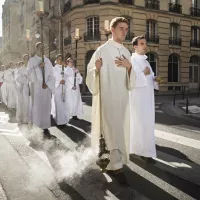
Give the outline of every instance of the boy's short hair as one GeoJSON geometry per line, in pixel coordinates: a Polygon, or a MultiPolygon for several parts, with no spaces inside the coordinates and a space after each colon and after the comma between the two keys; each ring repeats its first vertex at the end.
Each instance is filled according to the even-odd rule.
{"type": "Polygon", "coordinates": [[[35,45],[35,46],[37,49],[39,45],[43,45],[42,44],[41,42],[37,42],[35,45]]]}
{"type": "Polygon", "coordinates": [[[128,26],[129,24],[128,20],[124,17],[117,17],[113,19],[112,19],[110,23],[110,30],[113,26],[114,29],[119,23],[126,23],[128,26]]]}
{"type": "Polygon", "coordinates": [[[139,36],[135,37],[134,37],[132,41],[132,45],[135,46],[136,45],[137,47],[138,43],[138,40],[145,39],[146,39],[144,35],[139,36]]]}

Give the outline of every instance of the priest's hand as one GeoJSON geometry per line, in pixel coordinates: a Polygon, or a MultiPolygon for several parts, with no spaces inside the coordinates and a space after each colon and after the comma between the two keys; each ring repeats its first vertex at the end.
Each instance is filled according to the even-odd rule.
{"type": "Polygon", "coordinates": [[[65,80],[61,80],[60,83],[61,84],[65,84],[65,80]]]}
{"type": "Polygon", "coordinates": [[[149,75],[151,72],[150,73],[150,68],[148,67],[146,67],[144,71],[143,71],[145,75],[149,75]]]}
{"type": "Polygon", "coordinates": [[[45,63],[43,62],[41,62],[39,66],[42,68],[46,67],[45,66],[45,63]]]}
{"type": "Polygon", "coordinates": [[[98,58],[95,62],[96,70],[98,72],[102,66],[103,62],[102,63],[102,58],[98,58]]]}
{"type": "Polygon", "coordinates": [[[43,84],[42,87],[44,89],[46,89],[48,86],[45,84],[43,84]]]}
{"type": "Polygon", "coordinates": [[[120,67],[124,67],[129,71],[132,67],[132,65],[127,58],[123,55],[123,58],[117,57],[116,58],[115,63],[118,67],[122,66],[120,67]]]}

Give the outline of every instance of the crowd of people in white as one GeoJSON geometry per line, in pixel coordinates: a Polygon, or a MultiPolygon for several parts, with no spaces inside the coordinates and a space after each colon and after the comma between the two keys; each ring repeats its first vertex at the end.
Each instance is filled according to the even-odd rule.
{"type": "MultiPolygon", "coordinates": [[[[102,134],[105,139],[110,155],[110,161],[106,169],[112,172],[119,177],[122,184],[126,183],[123,173],[123,166],[129,159],[129,154],[133,153],[139,156],[145,161],[152,164],[156,155],[154,127],[155,121],[154,94],[154,89],[158,87],[159,81],[159,77],[155,77],[150,65],[145,55],[147,48],[147,43],[144,36],[138,36],[133,39],[132,43],[135,53],[131,54],[123,45],[129,26],[128,20],[122,17],[117,17],[112,20],[110,24],[110,30],[113,37],[97,49],[93,55],[88,65],[86,82],[89,89],[93,96],[92,115],[92,123],[91,138],[94,149],[98,154],[99,139],[102,134]]],[[[1,84],[0,97],[2,102],[10,109],[16,109],[16,118],[18,123],[31,123],[39,127],[45,131],[51,127],[51,114],[58,125],[64,125],[68,123],[71,118],[78,119],[77,116],[83,114],[83,110],[79,84],[82,84],[83,79],[77,68],[74,67],[74,60],[69,57],[65,63],[59,53],[56,58],[56,65],[53,67],[49,59],[46,56],[42,61],[42,43],[36,43],[36,55],[30,58],[27,54],[23,56],[23,61],[16,64],[10,63],[10,67],[1,66],[0,79],[1,84]]]]}
{"type": "Polygon", "coordinates": [[[48,58],[44,56],[44,62],[42,62],[42,45],[40,42],[36,44],[36,55],[30,58],[27,54],[23,56],[23,61],[16,63],[11,62],[7,68],[3,64],[0,69],[0,81],[1,85],[0,92],[0,101],[6,105],[10,111],[16,110],[16,120],[18,123],[33,124],[44,130],[44,131],[51,127],[51,114],[58,125],[64,125],[68,123],[71,118],[78,120],[78,116],[83,115],[83,110],[79,84],[81,84],[83,80],[81,75],[74,65],[75,64],[73,58],[68,58],[65,63],[62,59],[62,55],[57,55],[54,68],[53,66],[48,58]]]}

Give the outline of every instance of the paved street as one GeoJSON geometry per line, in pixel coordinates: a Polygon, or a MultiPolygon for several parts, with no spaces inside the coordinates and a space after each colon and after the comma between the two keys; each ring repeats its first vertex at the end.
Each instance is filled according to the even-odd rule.
{"type": "Polygon", "coordinates": [[[178,117],[170,111],[168,106],[170,99],[166,105],[166,98],[162,97],[156,98],[156,138],[157,152],[156,165],[148,165],[138,158],[133,155],[129,156],[131,161],[125,168],[125,172],[131,188],[123,188],[113,179],[105,174],[101,174],[95,164],[92,151],[90,148],[90,133],[91,125],[90,121],[91,115],[91,97],[84,97],[84,115],[79,121],[71,120],[69,124],[63,128],[56,127],[53,121],[50,131],[52,138],[51,140],[44,138],[39,128],[15,123],[14,112],[7,110],[1,103],[0,108],[0,196],[0,200],[52,200],[56,199],[61,200],[120,200],[172,200],[176,199],[183,200],[187,200],[200,199],[200,123],[195,119],[190,119],[186,117],[178,117]]]}

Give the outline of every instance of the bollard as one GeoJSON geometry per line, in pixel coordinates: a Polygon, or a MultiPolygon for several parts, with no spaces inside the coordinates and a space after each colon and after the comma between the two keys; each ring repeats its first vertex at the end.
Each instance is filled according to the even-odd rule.
{"type": "Polygon", "coordinates": [[[187,87],[182,85],[182,98],[184,101],[185,95],[184,97],[185,93],[185,88],[187,87]]]}
{"type": "Polygon", "coordinates": [[[189,104],[189,97],[187,97],[186,102],[186,114],[190,113],[189,112],[189,108],[188,110],[189,104]]]}
{"type": "Polygon", "coordinates": [[[173,101],[173,106],[175,106],[176,100],[176,91],[174,92],[173,101]]]}

